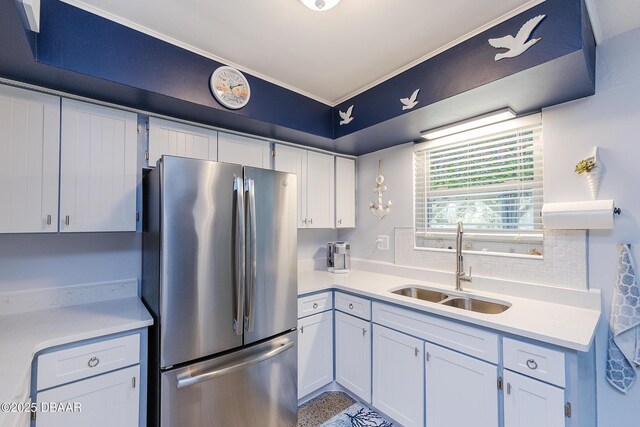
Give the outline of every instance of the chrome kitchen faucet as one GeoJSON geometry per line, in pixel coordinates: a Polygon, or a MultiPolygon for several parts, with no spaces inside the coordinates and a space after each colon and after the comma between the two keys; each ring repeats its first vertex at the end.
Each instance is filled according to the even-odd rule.
{"type": "Polygon", "coordinates": [[[463,222],[458,222],[457,226],[456,241],[456,288],[457,292],[462,290],[461,281],[471,282],[471,267],[469,270],[469,275],[465,274],[463,265],[462,244],[463,226],[463,222]]]}

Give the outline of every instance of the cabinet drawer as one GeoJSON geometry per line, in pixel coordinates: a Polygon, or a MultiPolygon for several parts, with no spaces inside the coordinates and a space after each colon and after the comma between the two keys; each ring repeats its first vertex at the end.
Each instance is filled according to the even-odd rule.
{"type": "Polygon", "coordinates": [[[331,296],[331,292],[326,292],[322,293],[301,297],[298,300],[298,318],[300,318],[332,309],[333,307],[333,302],[331,296]]]}
{"type": "Polygon", "coordinates": [[[504,338],[503,343],[503,359],[504,367],[531,377],[533,377],[561,387],[565,387],[565,359],[562,351],[552,349],[508,338],[504,338]]]}
{"type": "Polygon", "coordinates": [[[498,344],[498,335],[492,332],[422,313],[386,304],[373,302],[373,322],[423,339],[480,359],[497,364],[499,359],[498,344]]]}
{"type": "Polygon", "coordinates": [[[139,363],[140,355],[140,334],[135,334],[93,343],[44,354],[38,357],[37,370],[37,389],[41,390],[62,384],[111,371],[139,363]]]}
{"type": "Polygon", "coordinates": [[[335,301],[336,309],[361,318],[367,320],[371,320],[371,303],[369,300],[362,298],[339,292],[335,292],[335,301]]]}

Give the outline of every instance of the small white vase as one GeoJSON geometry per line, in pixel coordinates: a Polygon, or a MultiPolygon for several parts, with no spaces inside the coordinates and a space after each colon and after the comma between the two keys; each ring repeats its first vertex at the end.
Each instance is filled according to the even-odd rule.
{"type": "Polygon", "coordinates": [[[601,164],[596,163],[596,167],[591,170],[591,172],[587,173],[587,178],[593,201],[597,199],[601,183],[602,169],[601,164]]]}
{"type": "Polygon", "coordinates": [[[595,167],[591,171],[587,173],[587,177],[593,201],[597,199],[599,191],[604,170],[604,166],[599,159],[598,152],[598,147],[594,147],[593,158],[595,163],[595,167]]]}

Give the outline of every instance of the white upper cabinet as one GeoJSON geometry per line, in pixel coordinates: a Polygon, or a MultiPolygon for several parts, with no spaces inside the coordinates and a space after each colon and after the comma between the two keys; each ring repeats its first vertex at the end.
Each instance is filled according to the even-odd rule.
{"type": "Polygon", "coordinates": [[[334,228],[335,224],[334,220],[335,216],[335,212],[334,208],[335,204],[334,169],[334,156],[315,152],[309,150],[307,162],[307,228],[334,228]]]}
{"type": "Polygon", "coordinates": [[[218,135],[218,161],[222,162],[240,164],[248,166],[267,169],[271,169],[271,155],[270,144],[266,141],[220,132],[218,135]]]}
{"type": "Polygon", "coordinates": [[[62,103],[61,167],[60,178],[60,232],[136,231],[136,159],[137,123],[136,114],[65,99],[62,103]]]}
{"type": "Polygon", "coordinates": [[[498,427],[498,409],[497,366],[427,342],[425,346],[426,368],[426,398],[425,403],[426,411],[426,425],[432,427],[498,427]]]}
{"type": "Polygon", "coordinates": [[[56,232],[58,227],[58,202],[60,98],[6,86],[0,86],[0,201],[0,233],[56,232]]]}
{"type": "Polygon", "coordinates": [[[208,160],[217,160],[217,132],[213,130],[150,117],[149,124],[148,165],[154,168],[158,159],[163,155],[168,155],[208,160]]]}
{"type": "Polygon", "coordinates": [[[298,178],[297,189],[298,187],[298,228],[306,228],[307,218],[307,150],[297,148],[284,145],[277,144],[275,150],[275,161],[274,166],[275,170],[285,172],[296,174],[298,178]]]}
{"type": "Polygon", "coordinates": [[[335,316],[335,345],[336,381],[365,402],[371,403],[371,329],[370,322],[336,311],[335,316]]]}
{"type": "Polygon", "coordinates": [[[335,157],[335,164],[336,188],[335,192],[336,208],[336,228],[355,228],[355,160],[341,157],[335,157]]]}

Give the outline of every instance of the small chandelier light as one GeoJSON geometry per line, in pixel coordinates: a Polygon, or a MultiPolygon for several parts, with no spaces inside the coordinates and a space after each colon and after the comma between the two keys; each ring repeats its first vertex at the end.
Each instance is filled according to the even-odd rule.
{"type": "Polygon", "coordinates": [[[330,9],[337,5],[341,0],[301,0],[304,5],[311,9],[315,11],[325,11],[330,9]]]}

